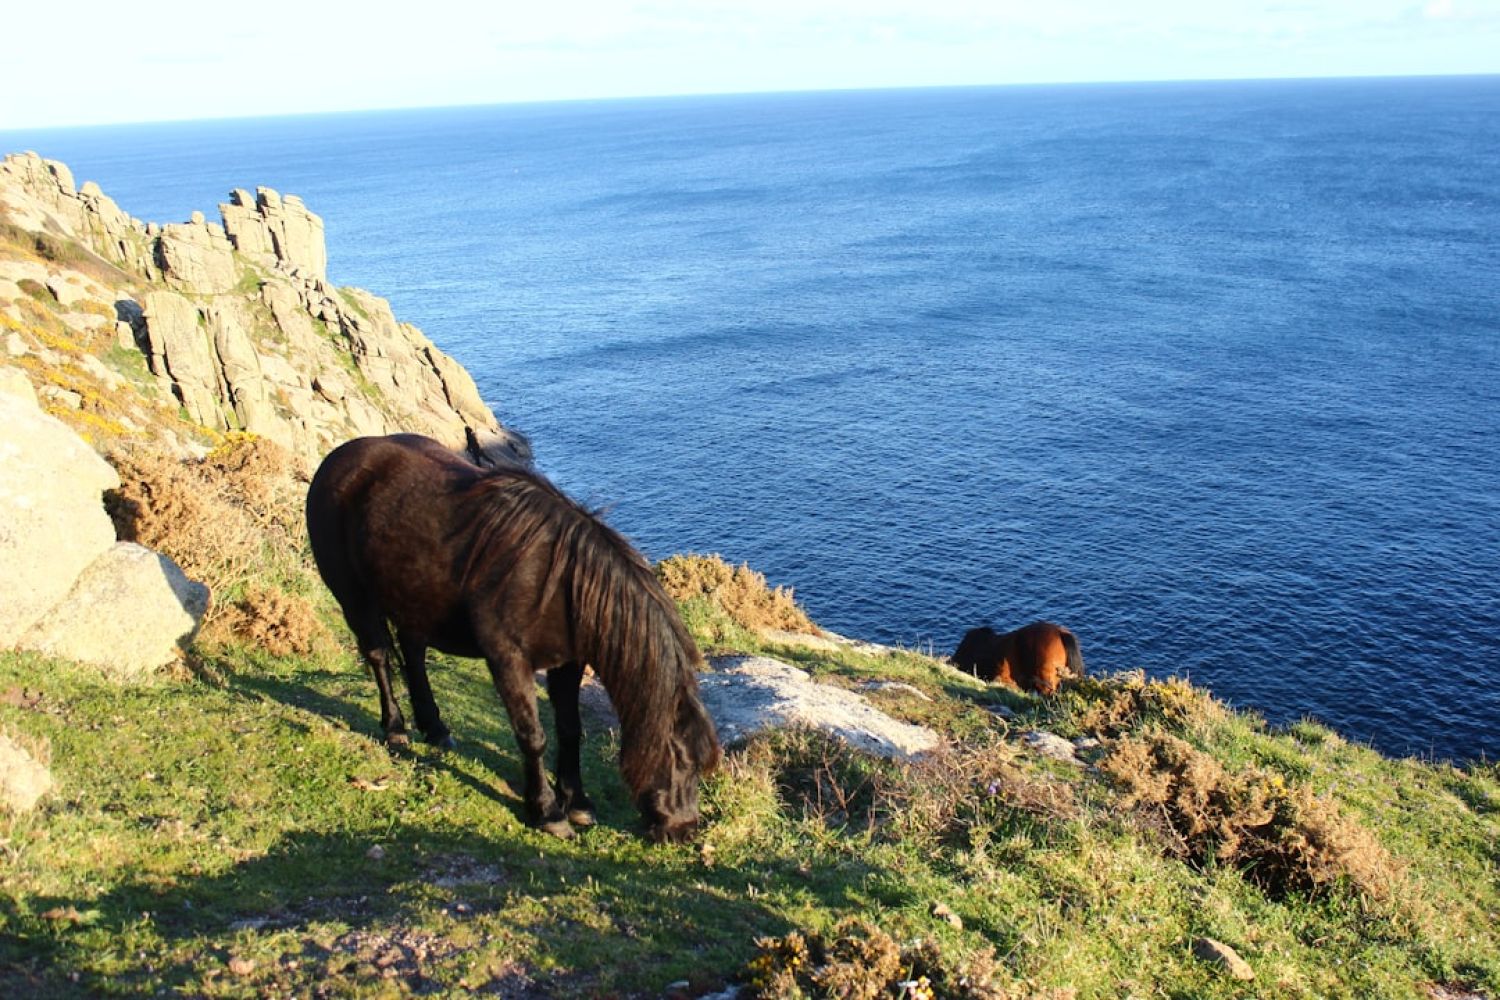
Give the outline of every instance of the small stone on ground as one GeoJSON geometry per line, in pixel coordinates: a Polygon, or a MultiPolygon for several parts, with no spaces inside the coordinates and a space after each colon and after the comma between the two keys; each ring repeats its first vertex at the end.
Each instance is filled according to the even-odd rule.
{"type": "Polygon", "coordinates": [[[1193,954],[1199,959],[1218,966],[1228,975],[1236,980],[1247,981],[1254,979],[1254,972],[1250,965],[1230,946],[1210,938],[1200,937],[1193,942],[1193,954]]]}
{"type": "Polygon", "coordinates": [[[1068,764],[1081,765],[1075,753],[1074,745],[1069,741],[1055,734],[1039,730],[1033,730],[1022,734],[1022,740],[1031,750],[1039,755],[1068,764]]]}
{"type": "Polygon", "coordinates": [[[31,810],[42,796],[52,788],[53,780],[47,768],[33,758],[27,750],[4,733],[0,733],[0,804],[11,811],[21,813],[31,810]]]}

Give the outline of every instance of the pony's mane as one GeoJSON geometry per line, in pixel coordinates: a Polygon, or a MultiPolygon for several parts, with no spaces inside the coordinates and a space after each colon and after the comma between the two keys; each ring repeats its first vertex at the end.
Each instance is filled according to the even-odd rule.
{"type": "MultiPolygon", "coordinates": [[[[463,579],[477,582],[481,577],[505,595],[510,571],[532,557],[544,560],[546,577],[534,600],[537,612],[559,597],[565,602],[574,656],[598,672],[621,722],[621,770],[629,786],[638,792],[668,757],[677,720],[679,691],[695,697],[701,654],[645,559],[596,513],[575,502],[544,477],[528,470],[501,468],[486,471],[462,491],[474,535],[463,579]]],[[[693,744],[698,734],[685,734],[693,744]]]]}

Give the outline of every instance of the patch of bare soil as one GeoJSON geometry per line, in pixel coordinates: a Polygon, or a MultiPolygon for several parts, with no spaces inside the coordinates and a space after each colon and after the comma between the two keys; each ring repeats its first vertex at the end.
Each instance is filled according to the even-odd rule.
{"type": "Polygon", "coordinates": [[[1441,984],[1433,983],[1424,985],[1423,990],[1431,1000],[1492,1000],[1488,995],[1458,984],[1441,984]]]}
{"type": "Polygon", "coordinates": [[[433,856],[424,861],[424,881],[437,887],[448,889],[464,886],[500,884],[506,880],[505,874],[498,866],[481,862],[469,855],[460,853],[433,856]]]}
{"type": "Polygon", "coordinates": [[[429,977],[428,972],[432,965],[457,953],[460,949],[451,942],[435,934],[411,928],[352,929],[334,941],[330,949],[332,956],[346,955],[367,971],[383,979],[402,979],[415,993],[434,992],[444,985],[429,977]]]}

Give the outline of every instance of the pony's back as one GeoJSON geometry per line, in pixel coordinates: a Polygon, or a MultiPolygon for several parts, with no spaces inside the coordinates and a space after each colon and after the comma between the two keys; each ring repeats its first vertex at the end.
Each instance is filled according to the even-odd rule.
{"type": "Polygon", "coordinates": [[[398,539],[404,537],[417,544],[424,529],[434,534],[442,529],[433,522],[440,519],[429,498],[481,477],[482,471],[427,438],[417,435],[357,438],[336,448],[320,464],[309,487],[306,514],[310,545],[320,574],[341,604],[357,599],[381,568],[372,561],[371,543],[378,538],[383,551],[399,547],[398,539]]]}

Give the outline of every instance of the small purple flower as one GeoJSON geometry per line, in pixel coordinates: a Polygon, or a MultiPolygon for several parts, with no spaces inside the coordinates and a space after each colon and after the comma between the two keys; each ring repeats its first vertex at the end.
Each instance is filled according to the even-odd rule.
{"type": "Polygon", "coordinates": [[[997,780],[993,780],[987,785],[986,792],[988,796],[993,797],[998,794],[1000,787],[1000,782],[997,780]]]}

